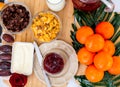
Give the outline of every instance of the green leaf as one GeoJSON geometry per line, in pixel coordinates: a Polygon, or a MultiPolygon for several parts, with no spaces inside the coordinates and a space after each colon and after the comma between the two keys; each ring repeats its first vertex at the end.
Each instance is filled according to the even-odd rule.
{"type": "Polygon", "coordinates": [[[71,35],[70,35],[73,41],[76,41],[76,32],[70,31],[71,33],[71,35]]]}
{"type": "Polygon", "coordinates": [[[114,25],[118,23],[119,20],[120,22],[120,15],[117,13],[114,14],[115,17],[113,21],[112,22],[113,26],[114,25]]]}
{"type": "Polygon", "coordinates": [[[117,76],[113,77],[113,79],[112,79],[114,82],[120,80],[120,75],[115,75],[117,76]]]}
{"type": "Polygon", "coordinates": [[[82,87],[94,87],[99,86],[104,87],[102,86],[109,87],[115,87],[117,86],[112,83],[114,83],[114,79],[113,81],[112,77],[113,79],[114,75],[112,75],[107,72],[105,72],[104,77],[104,79],[103,80],[99,82],[93,83],[87,80],[85,76],[84,75],[82,76],[75,76],[75,79],[79,81],[80,82],[82,87]]]}
{"type": "Polygon", "coordinates": [[[116,45],[115,43],[115,50],[116,50],[114,54],[114,56],[118,56],[120,53],[120,43],[119,41],[116,45]]]}
{"type": "Polygon", "coordinates": [[[120,82],[119,82],[115,84],[116,86],[116,87],[120,86],[120,82]]]}
{"type": "Polygon", "coordinates": [[[84,25],[80,16],[76,13],[75,15],[74,15],[79,25],[82,26],[84,25]]]}
{"type": "Polygon", "coordinates": [[[108,12],[108,15],[105,21],[109,21],[113,13],[114,12],[110,12],[109,14],[108,12]]]}
{"type": "Polygon", "coordinates": [[[86,24],[86,25],[91,26],[93,24],[89,17],[88,18],[88,14],[84,12],[80,11],[78,13],[79,15],[86,24]]]}
{"type": "MultiPolygon", "coordinates": [[[[101,7],[96,10],[92,12],[88,12],[88,13],[75,9],[74,11],[74,15],[79,25],[82,26],[86,25],[92,27],[93,29],[94,30],[96,26],[99,22],[105,21],[109,21],[114,27],[115,31],[114,29],[115,32],[113,36],[110,40],[114,41],[112,42],[116,42],[116,41],[120,35],[120,31],[118,31],[118,30],[120,26],[120,14],[112,12],[108,13],[109,12],[104,12],[104,10],[106,6],[103,4],[102,3],[101,7]]],[[[106,73],[105,71],[103,80],[99,82],[93,83],[87,80],[85,76],[75,76],[76,80],[78,80],[81,84],[82,87],[94,87],[99,86],[104,87],[102,86],[107,87],[115,87],[120,86],[120,75],[116,76],[112,75],[107,72],[106,73]]],[[[77,28],[75,24],[72,24],[73,30],[75,31],[71,31],[71,37],[73,41],[72,43],[74,48],[76,51],[76,52],[85,45],[82,45],[84,44],[79,43],[76,39],[75,35],[77,30],[77,28]]],[[[119,54],[120,56],[120,43],[119,41],[116,45],[115,43],[116,51],[114,55],[118,56],[119,54]]]]}
{"type": "Polygon", "coordinates": [[[117,49],[114,55],[115,56],[119,56],[120,54],[120,48],[118,49],[117,49]]]}
{"type": "Polygon", "coordinates": [[[105,83],[103,82],[100,82],[96,83],[92,83],[96,86],[105,86],[105,83]]]}
{"type": "Polygon", "coordinates": [[[75,79],[79,81],[80,82],[82,87],[94,87],[94,85],[90,82],[87,80],[86,80],[85,76],[75,76],[75,79]]]}
{"type": "Polygon", "coordinates": [[[116,13],[115,13],[114,17],[115,17],[113,21],[112,20],[113,27],[114,25],[115,33],[116,33],[120,26],[120,14],[116,13]]]}
{"type": "Polygon", "coordinates": [[[119,41],[116,45],[115,43],[115,47],[117,48],[120,47],[120,43],[119,41]]]}
{"type": "Polygon", "coordinates": [[[72,28],[75,30],[73,31],[77,31],[77,28],[75,24],[72,24],[72,28]]]}
{"type": "Polygon", "coordinates": [[[76,41],[74,41],[73,43],[72,41],[73,47],[74,48],[77,53],[79,49],[83,47],[83,45],[76,41]]]}
{"type": "Polygon", "coordinates": [[[103,13],[106,6],[103,4],[102,5],[99,9],[98,8],[95,15],[96,21],[97,23],[99,19],[99,16],[103,13]]]}
{"type": "Polygon", "coordinates": [[[100,14],[99,22],[102,22],[107,15],[107,14],[108,13],[103,11],[101,15],[100,14]]]}
{"type": "Polygon", "coordinates": [[[112,42],[115,42],[120,35],[120,31],[119,31],[115,34],[114,35],[111,39],[112,42]]]}

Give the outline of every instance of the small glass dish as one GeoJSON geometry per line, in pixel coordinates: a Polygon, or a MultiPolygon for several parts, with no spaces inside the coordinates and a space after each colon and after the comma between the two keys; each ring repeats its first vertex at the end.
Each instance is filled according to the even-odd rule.
{"type": "MultiPolygon", "coordinates": [[[[18,34],[18,33],[22,32],[25,30],[31,25],[31,19],[32,19],[31,13],[28,7],[24,4],[20,2],[10,2],[10,3],[8,3],[2,8],[2,10],[1,10],[0,19],[1,19],[1,25],[3,29],[7,30],[8,32],[10,32],[11,34],[18,34]],[[5,20],[3,20],[3,13],[5,13],[5,11],[9,7],[15,5],[15,6],[21,6],[21,7],[25,8],[25,12],[26,12],[26,14],[28,14],[28,16],[29,17],[27,21],[28,21],[27,24],[25,25],[25,27],[20,30],[20,28],[18,29],[18,31],[8,30],[8,28],[5,25],[4,23],[5,20]]],[[[15,15],[15,13],[13,14],[13,12],[10,12],[10,14],[8,15],[9,16],[10,14],[12,14],[13,18],[16,17],[14,16],[15,15]]],[[[25,20],[25,18],[23,17],[23,20],[25,20]]],[[[25,23],[26,21],[23,21],[25,23]]],[[[9,23],[12,22],[10,21],[9,23]]],[[[18,27],[20,27],[20,25],[18,27]]],[[[14,29],[13,26],[12,27],[14,29]]],[[[12,23],[15,24],[15,23],[12,23]]],[[[20,10],[20,8],[19,9],[20,10]]],[[[15,10],[15,9],[14,9],[15,10]]],[[[22,13],[22,12],[21,12],[22,13]]],[[[5,14],[6,15],[6,14],[5,14]]],[[[21,17],[22,18],[22,17],[21,17]]],[[[12,19],[12,18],[11,18],[12,19]]],[[[7,20],[8,21],[8,20],[7,20]]],[[[17,21],[18,21],[18,20],[17,21]]],[[[22,23],[22,22],[21,22],[22,23]]],[[[17,24],[17,23],[16,23],[17,24]]],[[[21,25],[22,26],[22,25],[21,25]]]]}
{"type": "MultiPolygon", "coordinates": [[[[65,51],[55,48],[56,49],[49,50],[44,54],[43,55],[43,59],[42,66],[46,73],[51,77],[55,77],[56,78],[61,76],[65,74],[68,70],[70,65],[68,64],[70,64],[69,57],[65,51]],[[61,56],[61,57],[63,61],[64,62],[63,67],[61,71],[56,73],[51,73],[47,71],[44,67],[44,65],[45,61],[44,61],[47,55],[52,54],[50,53],[54,53],[60,56],[61,56]]],[[[55,54],[55,56],[56,56],[56,55],[55,54]]],[[[54,62],[55,62],[55,61],[54,60],[54,62]]],[[[52,61],[52,63],[53,63],[53,62],[52,61]]]]}
{"type": "Polygon", "coordinates": [[[55,40],[56,40],[59,35],[61,31],[62,26],[61,21],[58,15],[50,11],[42,11],[40,12],[39,12],[36,14],[35,15],[33,18],[31,26],[31,30],[32,29],[35,41],[39,43],[48,42],[55,40]]]}

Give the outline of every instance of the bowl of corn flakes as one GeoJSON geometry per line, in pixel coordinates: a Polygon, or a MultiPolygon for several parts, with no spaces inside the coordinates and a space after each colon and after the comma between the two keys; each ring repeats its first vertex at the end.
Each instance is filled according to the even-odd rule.
{"type": "Polygon", "coordinates": [[[34,37],[36,41],[41,43],[42,42],[49,42],[53,40],[57,39],[58,36],[60,32],[62,26],[61,23],[60,18],[54,13],[50,11],[40,11],[42,12],[38,12],[33,18],[31,27],[34,35],[34,37]]]}

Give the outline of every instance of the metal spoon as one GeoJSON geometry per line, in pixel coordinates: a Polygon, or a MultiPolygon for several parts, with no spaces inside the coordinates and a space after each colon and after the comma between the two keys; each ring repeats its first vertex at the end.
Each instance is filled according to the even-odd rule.
{"type": "Polygon", "coordinates": [[[106,12],[112,12],[113,11],[115,6],[113,2],[111,0],[109,1],[105,0],[101,0],[107,7],[105,9],[106,12]]]}

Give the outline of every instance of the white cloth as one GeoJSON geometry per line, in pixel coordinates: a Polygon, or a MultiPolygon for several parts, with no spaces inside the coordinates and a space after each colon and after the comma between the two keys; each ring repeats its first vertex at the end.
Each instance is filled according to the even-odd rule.
{"type": "Polygon", "coordinates": [[[82,87],[76,83],[74,78],[72,78],[68,83],[67,87],[82,87]]]}
{"type": "Polygon", "coordinates": [[[4,0],[4,3],[8,3],[8,0],[4,0]]]}
{"type": "Polygon", "coordinates": [[[0,79],[0,87],[10,87],[8,86],[3,82],[3,78],[1,76],[0,79]]]}
{"type": "Polygon", "coordinates": [[[119,7],[120,3],[120,0],[112,0],[115,5],[115,7],[114,11],[120,13],[120,5],[119,7]]]}

